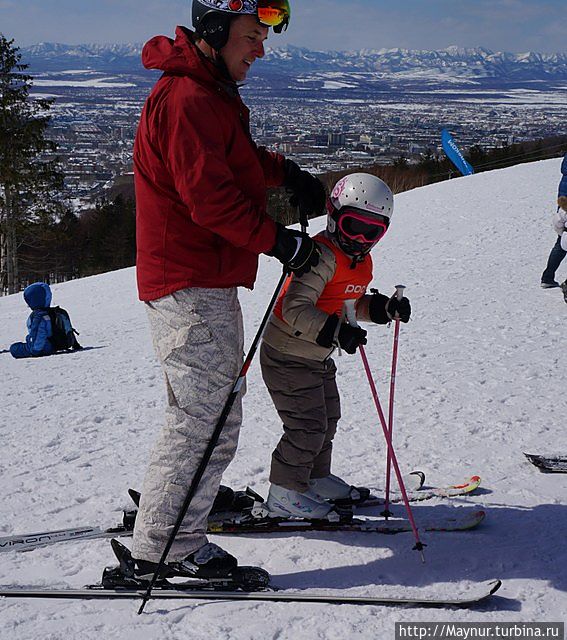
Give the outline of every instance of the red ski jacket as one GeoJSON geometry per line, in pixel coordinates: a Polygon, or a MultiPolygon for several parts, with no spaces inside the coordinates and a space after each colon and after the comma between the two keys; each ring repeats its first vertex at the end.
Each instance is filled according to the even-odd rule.
{"type": "Polygon", "coordinates": [[[284,178],[284,158],[255,145],[249,131],[249,112],[239,96],[236,85],[227,81],[213,62],[207,59],[193,43],[193,33],[178,26],[175,41],[159,35],[145,45],[142,56],[145,67],[164,71],[144,106],[134,146],[134,164],[137,210],[137,277],[140,300],[151,301],[187,287],[224,288],[239,286],[253,288],[257,272],[259,254],[271,250],[275,243],[276,226],[266,213],[267,187],[282,185],[284,178]]]}

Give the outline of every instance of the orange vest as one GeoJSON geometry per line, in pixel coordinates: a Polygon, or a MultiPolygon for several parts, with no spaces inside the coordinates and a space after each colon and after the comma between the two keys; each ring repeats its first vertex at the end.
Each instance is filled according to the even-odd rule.
{"type": "MultiPolygon", "coordinates": [[[[334,276],[326,285],[316,303],[316,307],[330,315],[341,316],[344,304],[348,300],[359,299],[366,293],[366,289],[372,279],[373,264],[370,255],[366,255],[363,261],[356,263],[355,269],[351,268],[353,259],[347,255],[329,239],[321,233],[313,238],[318,242],[327,246],[333,251],[336,263],[336,268],[334,276]]],[[[274,309],[274,314],[283,322],[283,299],[287,292],[291,279],[288,279],[274,309]]]]}

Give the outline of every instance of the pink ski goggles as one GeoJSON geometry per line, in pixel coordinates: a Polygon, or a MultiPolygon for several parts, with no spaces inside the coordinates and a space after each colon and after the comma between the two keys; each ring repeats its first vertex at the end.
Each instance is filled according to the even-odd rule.
{"type": "Polygon", "coordinates": [[[370,218],[356,211],[346,209],[342,210],[338,218],[338,227],[342,234],[349,239],[359,242],[368,243],[374,243],[380,240],[384,235],[388,228],[389,222],[388,218],[384,217],[379,218],[375,217],[370,218]]]}

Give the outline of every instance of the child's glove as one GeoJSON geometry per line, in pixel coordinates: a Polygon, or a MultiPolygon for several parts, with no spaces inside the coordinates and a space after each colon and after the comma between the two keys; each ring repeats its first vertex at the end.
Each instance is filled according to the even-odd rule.
{"type": "Polygon", "coordinates": [[[398,316],[401,322],[407,323],[409,321],[411,314],[411,306],[408,298],[403,297],[399,300],[395,295],[389,301],[387,305],[387,312],[392,319],[396,319],[396,316],[398,316]]]}
{"type": "Polygon", "coordinates": [[[355,327],[345,323],[343,323],[339,330],[338,337],[339,345],[347,354],[354,354],[359,346],[367,344],[366,336],[367,332],[363,329],[359,327],[355,327]]]}
{"type": "Polygon", "coordinates": [[[341,324],[336,339],[337,329],[340,322],[339,316],[334,315],[330,315],[316,338],[317,344],[325,348],[332,348],[335,344],[335,340],[338,339],[340,347],[350,354],[354,354],[358,346],[367,344],[366,338],[367,332],[359,327],[354,327],[346,323],[341,324]]]}
{"type": "Polygon", "coordinates": [[[388,314],[387,308],[390,298],[380,293],[376,290],[372,290],[373,294],[370,298],[368,309],[369,315],[372,322],[378,324],[387,324],[392,320],[388,314]]]}
{"type": "Polygon", "coordinates": [[[411,314],[411,306],[408,298],[404,297],[399,301],[396,295],[390,298],[377,292],[376,290],[372,290],[373,294],[370,300],[368,309],[371,321],[377,324],[386,324],[396,318],[397,313],[400,320],[405,323],[409,321],[411,314]]]}

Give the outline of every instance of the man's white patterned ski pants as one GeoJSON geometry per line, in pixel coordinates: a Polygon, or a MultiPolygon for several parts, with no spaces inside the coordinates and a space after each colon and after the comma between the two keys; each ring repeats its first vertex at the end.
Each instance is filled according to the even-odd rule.
{"type": "MultiPolygon", "coordinates": [[[[143,485],[141,502],[134,533],[133,557],[158,563],[183,504],[194,475],[206,449],[223,408],[243,364],[243,320],[236,289],[210,289],[188,288],[146,304],[155,349],[165,375],[167,395],[166,423],[153,449],[143,485]]],[[[217,445],[168,557],[170,561],[180,560],[206,543],[207,518],[218,490],[223,472],[235,455],[242,417],[242,389],[232,408],[217,445]]]]}

